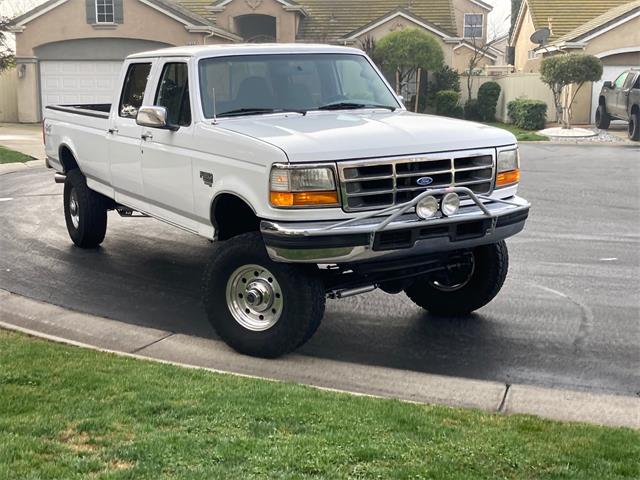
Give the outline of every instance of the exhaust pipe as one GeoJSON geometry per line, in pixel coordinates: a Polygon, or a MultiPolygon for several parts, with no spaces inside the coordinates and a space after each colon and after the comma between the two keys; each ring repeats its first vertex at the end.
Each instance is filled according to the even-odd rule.
{"type": "Polygon", "coordinates": [[[55,183],[61,184],[65,182],[66,178],[66,175],[58,173],[57,172],[54,176],[55,183]]]}
{"type": "Polygon", "coordinates": [[[350,297],[366,293],[373,291],[377,289],[377,285],[370,285],[357,288],[336,290],[331,291],[327,294],[328,298],[333,299],[341,299],[350,297]]]}

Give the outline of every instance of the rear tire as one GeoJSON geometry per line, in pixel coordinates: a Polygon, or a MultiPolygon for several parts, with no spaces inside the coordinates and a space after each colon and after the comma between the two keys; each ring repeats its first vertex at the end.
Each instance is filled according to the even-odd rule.
{"type": "Polygon", "coordinates": [[[463,277],[454,281],[436,281],[437,276],[430,276],[419,279],[404,291],[413,302],[431,313],[442,316],[464,316],[486,305],[493,300],[503,286],[508,270],[508,252],[505,241],[499,243],[477,247],[473,252],[473,264],[468,273],[463,277]]]}
{"type": "Polygon", "coordinates": [[[243,354],[266,358],[275,358],[295,350],[311,338],[319,326],[325,310],[325,290],[321,280],[310,267],[273,262],[268,256],[261,235],[255,232],[240,235],[218,245],[205,271],[203,281],[203,299],[208,320],[217,333],[230,347],[243,354]]]}
{"type": "Polygon", "coordinates": [[[606,105],[600,104],[596,112],[596,126],[598,129],[607,130],[610,126],[611,118],[606,109],[606,105]]]}
{"type": "Polygon", "coordinates": [[[630,116],[629,127],[629,139],[635,141],[640,141],[640,112],[635,112],[630,116]]]}
{"type": "Polygon", "coordinates": [[[64,210],[67,229],[70,237],[76,246],[85,249],[95,248],[101,244],[105,238],[107,226],[107,203],[102,195],[88,188],[85,177],[78,168],[68,172],[64,184],[64,210]]]}

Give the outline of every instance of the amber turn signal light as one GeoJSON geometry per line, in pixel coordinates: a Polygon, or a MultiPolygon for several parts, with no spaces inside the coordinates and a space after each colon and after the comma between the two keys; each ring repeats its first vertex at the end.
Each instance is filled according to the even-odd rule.
{"type": "Polygon", "coordinates": [[[498,173],[496,181],[496,188],[502,187],[517,183],[520,181],[520,169],[508,171],[506,172],[498,173]]]}
{"type": "Polygon", "coordinates": [[[338,195],[336,191],[299,192],[278,192],[272,191],[270,194],[270,202],[275,207],[319,206],[329,206],[338,205],[338,195]]]}

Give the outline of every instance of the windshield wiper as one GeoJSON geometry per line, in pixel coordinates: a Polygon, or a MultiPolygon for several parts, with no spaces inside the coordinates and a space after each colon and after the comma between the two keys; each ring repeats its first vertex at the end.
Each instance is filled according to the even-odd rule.
{"type": "Polygon", "coordinates": [[[277,108],[240,108],[238,109],[232,110],[219,114],[218,117],[228,117],[248,115],[254,115],[274,113],[286,113],[290,112],[294,113],[298,113],[304,116],[307,112],[304,110],[287,109],[277,108]]]}
{"type": "Polygon", "coordinates": [[[325,105],[318,107],[317,110],[331,110],[354,109],[379,108],[383,109],[387,109],[393,112],[396,110],[396,107],[385,105],[371,104],[351,102],[339,102],[325,105]]]}

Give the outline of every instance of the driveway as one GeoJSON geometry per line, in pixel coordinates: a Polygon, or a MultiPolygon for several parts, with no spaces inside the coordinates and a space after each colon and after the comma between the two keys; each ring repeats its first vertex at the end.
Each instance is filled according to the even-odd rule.
{"type": "MultiPolygon", "coordinates": [[[[402,295],[393,296],[378,292],[339,301],[329,301],[326,316],[316,336],[297,353],[308,359],[327,359],[353,365],[360,373],[365,366],[394,368],[397,376],[423,373],[587,391],[635,396],[640,392],[640,329],[639,325],[640,233],[638,222],[640,215],[640,148],[633,147],[546,145],[542,143],[522,145],[524,175],[520,193],[534,204],[526,231],[510,241],[511,269],[506,285],[495,301],[470,317],[449,320],[427,315],[402,295]]],[[[123,322],[205,338],[216,338],[206,321],[199,299],[201,272],[212,248],[208,242],[148,218],[125,220],[110,212],[109,229],[102,249],[85,252],[72,247],[64,225],[60,185],[53,184],[52,171],[30,169],[1,176],[0,229],[0,287],[28,297],[123,322]]]]}
{"type": "Polygon", "coordinates": [[[0,145],[25,154],[30,156],[37,160],[45,160],[45,154],[42,135],[41,124],[22,124],[0,123],[0,145]]]}

